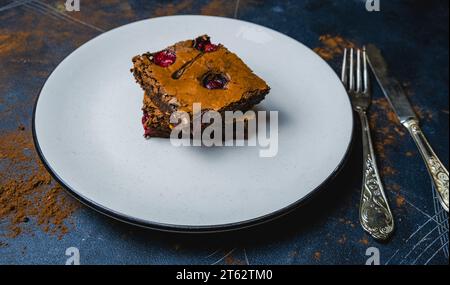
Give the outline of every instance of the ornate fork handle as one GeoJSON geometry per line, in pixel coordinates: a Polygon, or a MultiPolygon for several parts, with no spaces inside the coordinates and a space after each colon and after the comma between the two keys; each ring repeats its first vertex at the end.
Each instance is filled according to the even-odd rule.
{"type": "Polygon", "coordinates": [[[436,190],[437,190],[439,199],[442,206],[448,213],[449,209],[449,172],[438,158],[430,145],[427,140],[421,129],[417,120],[411,119],[402,123],[409,131],[419,149],[420,152],[424,160],[436,190]]]}
{"type": "Polygon", "coordinates": [[[363,169],[363,179],[362,192],[359,215],[360,213],[360,222],[364,229],[376,239],[381,240],[385,240],[389,238],[394,229],[394,220],[382,185],[377,166],[371,138],[370,130],[366,112],[360,109],[357,113],[358,113],[361,121],[363,137],[363,156],[364,160],[363,169]]]}

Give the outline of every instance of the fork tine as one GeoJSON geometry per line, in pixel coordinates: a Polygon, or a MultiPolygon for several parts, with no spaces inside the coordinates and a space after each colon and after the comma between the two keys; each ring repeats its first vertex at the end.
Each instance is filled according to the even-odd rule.
{"type": "Polygon", "coordinates": [[[346,48],[345,47],[344,51],[342,67],[341,78],[341,80],[346,88],[347,88],[347,53],[348,49],[346,48]]]}
{"type": "Polygon", "coordinates": [[[357,54],[356,52],[357,59],[356,76],[356,90],[357,92],[361,92],[362,90],[362,78],[361,61],[361,50],[359,49],[357,49],[357,54]]]}
{"type": "Polygon", "coordinates": [[[364,87],[363,92],[365,92],[365,93],[369,91],[369,79],[368,75],[367,60],[366,46],[363,46],[363,69],[364,83],[364,87]]]}
{"type": "Polygon", "coordinates": [[[354,50],[352,47],[350,50],[350,56],[349,71],[349,90],[354,90],[355,81],[354,74],[354,60],[353,56],[354,54],[354,50]]]}

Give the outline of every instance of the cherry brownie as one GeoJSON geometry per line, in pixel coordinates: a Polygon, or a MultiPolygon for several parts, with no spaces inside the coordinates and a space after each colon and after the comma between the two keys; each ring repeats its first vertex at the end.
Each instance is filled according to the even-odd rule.
{"type": "MultiPolygon", "coordinates": [[[[134,56],[132,72],[136,80],[146,93],[147,100],[143,107],[148,110],[144,117],[149,115],[155,123],[169,119],[171,113],[177,111],[184,111],[192,115],[194,103],[200,103],[202,110],[212,110],[220,112],[229,111],[246,111],[263,100],[270,90],[269,86],[259,77],[236,55],[222,45],[211,44],[209,36],[205,35],[192,40],[182,41],[159,52],[134,56]]],[[[169,124],[163,123],[163,130],[168,131],[169,124]]],[[[153,136],[151,133],[146,136],[153,136]]]]}
{"type": "MultiPolygon", "coordinates": [[[[175,126],[170,123],[170,113],[162,111],[153,103],[149,96],[147,92],[144,95],[143,106],[142,110],[143,110],[142,122],[144,130],[144,136],[148,138],[153,137],[169,138],[173,127],[175,126]]],[[[236,128],[236,123],[243,122],[244,132],[244,137],[247,138],[248,136],[248,125],[249,121],[256,120],[255,114],[246,114],[238,115],[235,114],[232,120],[225,120],[222,122],[223,132],[225,132],[226,125],[233,125],[233,128],[236,128]]],[[[236,138],[235,133],[232,135],[236,138]]],[[[202,129],[203,127],[206,125],[202,125],[202,129]]]]}
{"type": "Polygon", "coordinates": [[[144,95],[143,106],[143,113],[142,122],[144,129],[144,137],[161,137],[166,138],[170,137],[170,132],[171,134],[172,127],[170,123],[170,113],[164,112],[159,109],[150,99],[146,91],[144,95]]]}

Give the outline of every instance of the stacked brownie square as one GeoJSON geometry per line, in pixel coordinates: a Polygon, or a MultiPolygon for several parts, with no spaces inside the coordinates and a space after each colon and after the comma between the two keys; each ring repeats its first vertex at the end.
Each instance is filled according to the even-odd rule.
{"type": "Polygon", "coordinates": [[[144,91],[144,101],[142,122],[145,132],[145,137],[169,137],[174,126],[170,122],[170,117],[173,112],[180,111],[187,112],[192,119],[193,114],[193,103],[200,103],[203,111],[217,111],[223,115],[225,111],[240,111],[245,112],[263,100],[270,90],[269,86],[259,77],[236,55],[222,45],[212,44],[208,36],[204,35],[192,40],[181,41],[159,52],[142,54],[134,57],[132,72],[136,80],[144,91]]]}

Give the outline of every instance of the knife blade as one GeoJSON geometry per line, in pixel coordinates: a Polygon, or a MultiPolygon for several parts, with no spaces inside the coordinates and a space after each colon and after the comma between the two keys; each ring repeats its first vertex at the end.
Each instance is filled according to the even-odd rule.
{"type": "Polygon", "coordinates": [[[369,44],[367,47],[368,62],[375,75],[376,79],[381,87],[385,96],[394,110],[399,120],[402,124],[412,119],[418,121],[418,118],[415,113],[408,99],[404,90],[398,81],[394,78],[390,76],[388,66],[382,55],[380,51],[376,46],[369,44]]]}

